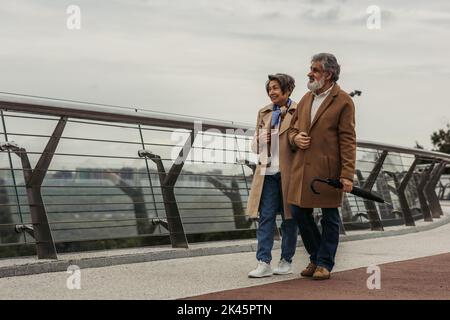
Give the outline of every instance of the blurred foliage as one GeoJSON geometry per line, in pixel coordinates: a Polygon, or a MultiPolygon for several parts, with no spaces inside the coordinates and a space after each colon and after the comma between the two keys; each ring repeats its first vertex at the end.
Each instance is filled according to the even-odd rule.
{"type": "Polygon", "coordinates": [[[437,151],[450,154],[450,124],[447,124],[446,129],[441,129],[435,132],[431,135],[431,139],[432,143],[435,148],[434,150],[437,151]]]}

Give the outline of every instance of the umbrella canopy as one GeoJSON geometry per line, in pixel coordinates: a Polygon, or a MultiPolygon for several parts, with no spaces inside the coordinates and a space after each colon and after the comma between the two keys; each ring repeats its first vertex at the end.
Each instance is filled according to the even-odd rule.
{"type": "MultiPolygon", "coordinates": [[[[350,193],[362,198],[373,201],[389,204],[388,202],[387,202],[382,198],[378,195],[370,191],[357,187],[354,186],[351,192],[350,193]]],[[[320,182],[325,183],[333,187],[340,189],[344,188],[342,184],[339,180],[335,179],[327,179],[315,178],[311,183],[310,187],[311,187],[312,192],[316,194],[321,194],[315,190],[314,187],[314,183],[316,182],[320,182]]]]}

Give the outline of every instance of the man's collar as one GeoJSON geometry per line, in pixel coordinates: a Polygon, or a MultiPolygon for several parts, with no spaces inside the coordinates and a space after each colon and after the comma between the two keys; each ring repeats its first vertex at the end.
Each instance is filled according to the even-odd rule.
{"type": "Polygon", "coordinates": [[[319,94],[317,94],[314,92],[312,92],[313,96],[316,97],[324,97],[328,95],[334,87],[335,85],[335,83],[333,83],[333,84],[330,88],[323,92],[319,94]]]}

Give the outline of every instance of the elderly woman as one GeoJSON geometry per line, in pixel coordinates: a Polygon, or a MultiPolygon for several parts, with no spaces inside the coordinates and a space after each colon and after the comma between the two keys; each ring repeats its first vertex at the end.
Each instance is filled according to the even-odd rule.
{"type": "Polygon", "coordinates": [[[287,202],[287,194],[292,153],[287,136],[288,130],[292,116],[297,107],[296,103],[289,98],[295,86],[295,81],[291,76],[284,74],[269,75],[266,84],[266,91],[271,101],[270,104],[259,110],[257,118],[256,130],[252,145],[252,150],[259,155],[259,162],[256,168],[249,197],[247,208],[247,215],[259,219],[257,234],[258,247],[256,255],[258,266],[247,275],[252,278],[266,277],[275,274],[287,274],[292,273],[291,263],[296,249],[298,229],[296,223],[292,218],[289,206],[287,202]],[[273,271],[270,265],[272,259],[271,252],[274,241],[274,230],[276,226],[276,213],[282,213],[283,221],[281,227],[282,236],[281,251],[281,258],[277,268],[273,271]]]}

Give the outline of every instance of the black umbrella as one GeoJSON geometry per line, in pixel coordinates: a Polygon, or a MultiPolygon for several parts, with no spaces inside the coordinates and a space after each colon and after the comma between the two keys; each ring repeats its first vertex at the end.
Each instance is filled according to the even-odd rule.
{"type": "MultiPolygon", "coordinates": [[[[353,186],[352,190],[350,193],[356,196],[360,197],[377,202],[389,204],[389,203],[379,196],[369,191],[353,186]]],[[[335,179],[326,179],[314,178],[310,185],[312,192],[315,194],[321,194],[315,190],[314,187],[314,183],[317,182],[322,182],[339,189],[342,189],[343,187],[342,183],[339,180],[335,179]]]]}

